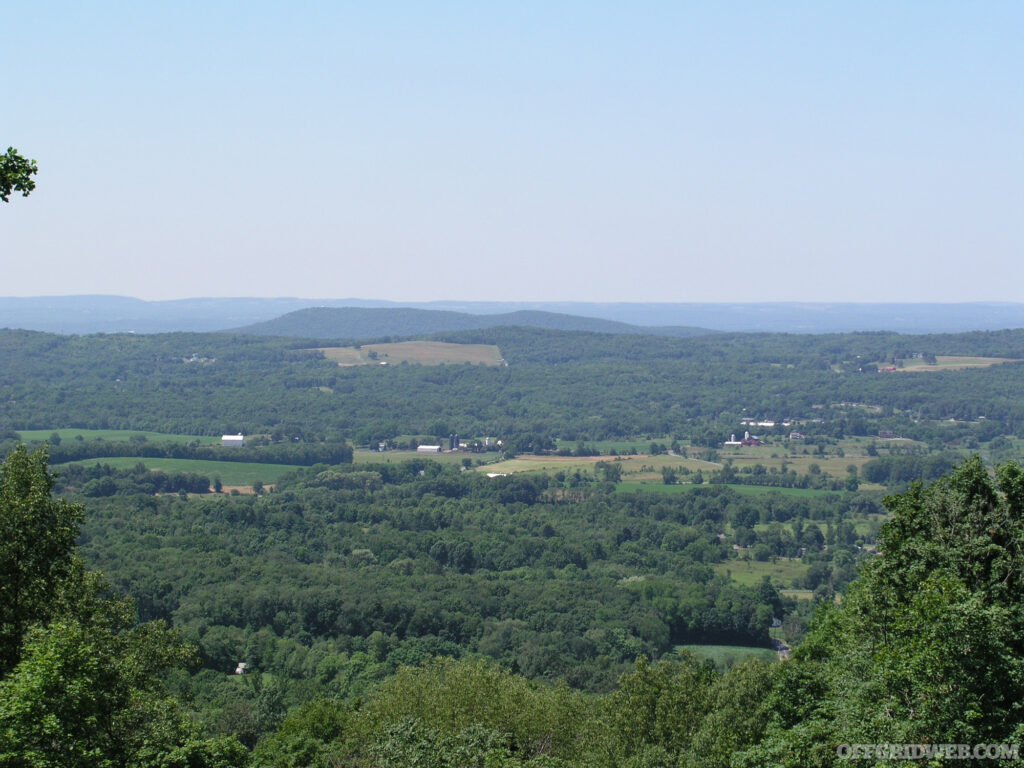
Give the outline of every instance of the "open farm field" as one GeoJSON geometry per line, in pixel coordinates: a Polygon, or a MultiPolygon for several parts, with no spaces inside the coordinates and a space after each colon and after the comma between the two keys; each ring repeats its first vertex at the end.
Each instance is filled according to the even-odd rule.
{"type": "MultiPolygon", "coordinates": [[[[944,356],[938,355],[935,364],[927,364],[921,359],[905,361],[902,368],[897,368],[895,372],[912,372],[961,370],[975,368],[984,368],[1010,362],[1020,362],[1020,360],[1011,358],[992,357],[944,356]]],[[[880,368],[884,367],[885,363],[878,363],[880,368]]]]}
{"type": "Polygon", "coordinates": [[[846,478],[847,468],[852,465],[859,468],[871,459],[867,456],[848,456],[840,457],[831,455],[819,456],[811,454],[807,455],[779,456],[777,451],[768,451],[761,447],[739,449],[745,453],[733,453],[731,449],[719,451],[720,461],[732,460],[734,467],[738,470],[760,464],[769,469],[774,468],[781,470],[785,464],[786,469],[791,469],[799,474],[808,474],[812,465],[817,465],[821,473],[836,478],[846,478]],[[762,451],[756,454],[752,451],[762,451]],[[777,453],[773,458],[772,453],[777,453]]]}
{"type": "Polygon", "coordinates": [[[645,454],[614,457],[607,456],[581,457],[524,454],[511,459],[488,465],[485,471],[509,473],[539,471],[550,473],[558,472],[593,471],[598,462],[612,463],[622,468],[623,477],[628,477],[638,483],[645,480],[661,482],[661,471],[662,467],[685,468],[693,472],[700,470],[705,472],[718,469],[721,465],[695,459],[685,459],[681,457],[664,455],[652,456],[645,454]]]}
{"type": "MultiPolygon", "coordinates": [[[[215,477],[219,477],[225,486],[248,486],[258,481],[267,484],[273,483],[284,474],[302,468],[290,465],[184,459],[164,458],[113,457],[109,458],[91,459],[72,463],[83,466],[105,464],[118,469],[130,468],[142,463],[151,470],[160,470],[166,472],[188,472],[208,476],[212,482],[215,477]]],[[[67,465],[57,465],[53,468],[59,473],[61,466],[67,465]]]]}
{"type": "Polygon", "coordinates": [[[731,559],[713,566],[716,573],[721,574],[726,574],[734,581],[745,586],[757,586],[765,575],[769,576],[773,584],[780,588],[796,588],[797,582],[803,578],[810,566],[799,559],[776,558],[776,562],[764,561],[731,559]]]}
{"type": "Polygon", "coordinates": [[[511,459],[500,461],[481,467],[477,471],[505,473],[536,472],[544,472],[551,474],[561,471],[568,473],[577,471],[586,472],[593,472],[595,465],[600,461],[609,461],[609,457],[565,457],[550,455],[521,455],[511,459]]]}
{"type": "Polygon", "coordinates": [[[778,661],[778,653],[774,649],[768,648],[747,646],[709,645],[688,644],[676,646],[676,651],[689,651],[701,661],[711,661],[717,668],[728,668],[751,657],[755,657],[766,662],[773,662],[778,661]]]}
{"type": "Polygon", "coordinates": [[[335,361],[340,366],[370,365],[386,363],[391,364],[405,363],[426,365],[459,364],[465,363],[496,366],[505,364],[498,347],[494,345],[472,344],[464,344],[430,341],[401,342],[363,345],[359,347],[334,347],[316,348],[329,360],[335,361]]]}
{"type": "Polygon", "coordinates": [[[55,431],[62,441],[70,441],[80,437],[86,440],[103,440],[113,442],[128,442],[131,438],[140,436],[151,442],[161,442],[186,443],[196,441],[203,445],[209,445],[220,444],[220,436],[201,436],[181,435],[135,430],[109,430],[66,428],[43,430],[18,430],[21,440],[28,442],[36,441],[43,442],[48,441],[55,431]]]}
{"type": "MultiPolygon", "coordinates": [[[[586,447],[597,449],[602,455],[609,456],[613,450],[618,454],[641,453],[645,452],[649,449],[652,442],[668,445],[672,442],[671,436],[662,436],[652,437],[648,436],[613,440],[587,440],[583,442],[586,447]]],[[[556,448],[574,450],[577,446],[579,441],[558,439],[556,448]]]]}
{"type": "Polygon", "coordinates": [[[498,454],[475,454],[464,452],[438,453],[420,453],[416,451],[392,450],[381,452],[373,450],[356,448],[353,455],[353,463],[362,464],[398,463],[411,460],[426,460],[433,461],[443,464],[450,464],[461,465],[464,459],[469,458],[475,463],[479,459],[486,461],[488,457],[496,457],[498,454]]]}

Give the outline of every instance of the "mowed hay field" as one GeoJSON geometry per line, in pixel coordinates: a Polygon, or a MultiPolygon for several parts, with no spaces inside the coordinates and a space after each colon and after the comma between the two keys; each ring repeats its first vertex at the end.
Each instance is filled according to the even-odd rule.
{"type": "Polygon", "coordinates": [[[384,363],[395,364],[405,363],[426,365],[459,364],[465,363],[495,366],[506,365],[496,345],[470,344],[463,344],[429,341],[400,342],[363,345],[359,347],[339,347],[317,348],[327,359],[335,361],[340,366],[371,365],[384,363]]]}
{"type": "MultiPolygon", "coordinates": [[[[1008,358],[957,356],[936,356],[936,364],[928,364],[922,359],[905,360],[902,368],[896,368],[895,372],[918,372],[960,370],[975,368],[983,368],[1010,362],[1020,362],[1020,360],[1008,358]]],[[[879,363],[879,368],[884,368],[886,364],[879,363]]]]}
{"type": "MultiPolygon", "coordinates": [[[[242,462],[162,458],[116,457],[90,459],[70,463],[85,466],[104,464],[116,469],[127,469],[143,463],[149,470],[159,470],[170,473],[177,472],[195,473],[209,477],[212,482],[215,477],[219,477],[225,486],[250,486],[257,481],[267,484],[272,484],[283,475],[305,467],[289,465],[242,462]]],[[[53,468],[58,471],[62,465],[58,465],[53,468]]]]}
{"type": "Polygon", "coordinates": [[[700,661],[711,661],[717,668],[726,669],[751,657],[770,663],[779,661],[778,654],[774,649],[768,648],[747,646],[703,645],[697,644],[676,645],[676,651],[686,651],[693,654],[700,661]]]}
{"type": "MultiPolygon", "coordinates": [[[[812,465],[817,465],[821,473],[836,479],[845,479],[849,465],[860,467],[868,461],[867,457],[802,456],[792,457],[778,456],[778,447],[739,448],[734,452],[721,451],[717,462],[690,457],[662,454],[654,456],[643,454],[613,457],[609,456],[585,457],[522,454],[510,459],[493,463],[480,471],[508,473],[538,471],[551,474],[557,472],[594,471],[598,462],[612,463],[622,468],[622,481],[635,484],[663,485],[662,468],[706,473],[721,470],[726,460],[731,460],[737,470],[757,464],[778,470],[784,466],[801,474],[808,474],[812,465]]],[[[814,495],[826,492],[776,488],[779,490],[795,490],[805,495],[814,495]]],[[[690,477],[680,473],[679,481],[686,484],[690,477]]]]}
{"type": "Polygon", "coordinates": [[[799,587],[809,568],[809,564],[797,559],[778,557],[773,561],[763,561],[730,559],[712,566],[716,574],[725,574],[733,581],[742,585],[752,587],[758,585],[764,576],[768,576],[773,584],[779,587],[791,589],[799,587]]]}
{"type": "Polygon", "coordinates": [[[651,456],[643,454],[620,457],[601,456],[593,457],[582,457],[522,454],[512,459],[496,462],[485,467],[480,467],[478,471],[508,473],[542,471],[547,473],[585,471],[593,472],[598,461],[621,466],[623,476],[638,482],[653,482],[662,483],[661,467],[685,467],[692,472],[699,470],[706,472],[711,470],[720,469],[722,465],[700,460],[665,455],[651,456]]]}
{"type": "Polygon", "coordinates": [[[389,450],[382,452],[366,449],[356,448],[353,454],[353,464],[366,464],[399,463],[412,460],[427,460],[443,464],[461,465],[464,459],[470,458],[474,462],[482,457],[485,461],[487,456],[492,456],[496,454],[475,454],[464,452],[422,453],[416,451],[400,450],[389,450]]]}

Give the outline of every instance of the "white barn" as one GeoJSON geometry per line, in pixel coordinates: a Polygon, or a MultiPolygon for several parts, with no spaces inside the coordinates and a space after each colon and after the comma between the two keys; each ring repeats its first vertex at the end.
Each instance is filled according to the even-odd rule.
{"type": "Polygon", "coordinates": [[[221,445],[224,446],[236,446],[240,447],[244,445],[245,436],[240,433],[236,435],[223,435],[221,445]]]}

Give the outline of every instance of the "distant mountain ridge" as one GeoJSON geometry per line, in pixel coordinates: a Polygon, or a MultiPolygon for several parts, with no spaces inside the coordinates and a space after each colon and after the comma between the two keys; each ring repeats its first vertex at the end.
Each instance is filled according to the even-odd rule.
{"type": "Polygon", "coordinates": [[[156,301],[110,295],[80,295],[76,296],[0,297],[0,328],[16,328],[70,334],[131,332],[140,333],[221,331],[269,321],[298,310],[319,307],[402,308],[484,315],[537,311],[616,322],[647,328],[702,328],[731,332],[839,333],[859,331],[885,331],[919,334],[1024,328],[1024,303],[984,302],[946,304],[923,303],[763,302],[759,303],[521,302],[456,301],[406,302],[350,298],[335,299],[277,298],[196,298],[156,301]]]}
{"type": "Polygon", "coordinates": [[[686,337],[715,333],[708,329],[689,327],[645,327],[609,320],[534,310],[525,310],[496,314],[473,314],[462,312],[397,307],[391,308],[368,308],[352,307],[338,308],[322,307],[298,310],[272,320],[234,329],[235,333],[320,339],[364,339],[386,337],[400,337],[456,331],[475,330],[507,326],[566,331],[584,331],[614,334],[641,334],[686,337]]]}

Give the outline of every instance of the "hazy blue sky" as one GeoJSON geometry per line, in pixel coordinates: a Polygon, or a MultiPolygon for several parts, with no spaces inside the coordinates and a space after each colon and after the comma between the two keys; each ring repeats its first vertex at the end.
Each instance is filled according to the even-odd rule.
{"type": "Polygon", "coordinates": [[[1024,300],[1024,2],[916,2],[436,2],[39,2],[9,3],[3,12],[0,141],[39,161],[36,193],[0,206],[0,295],[111,293],[154,299],[200,296],[370,297],[400,300],[761,301],[779,300],[894,301],[1024,300]]]}

